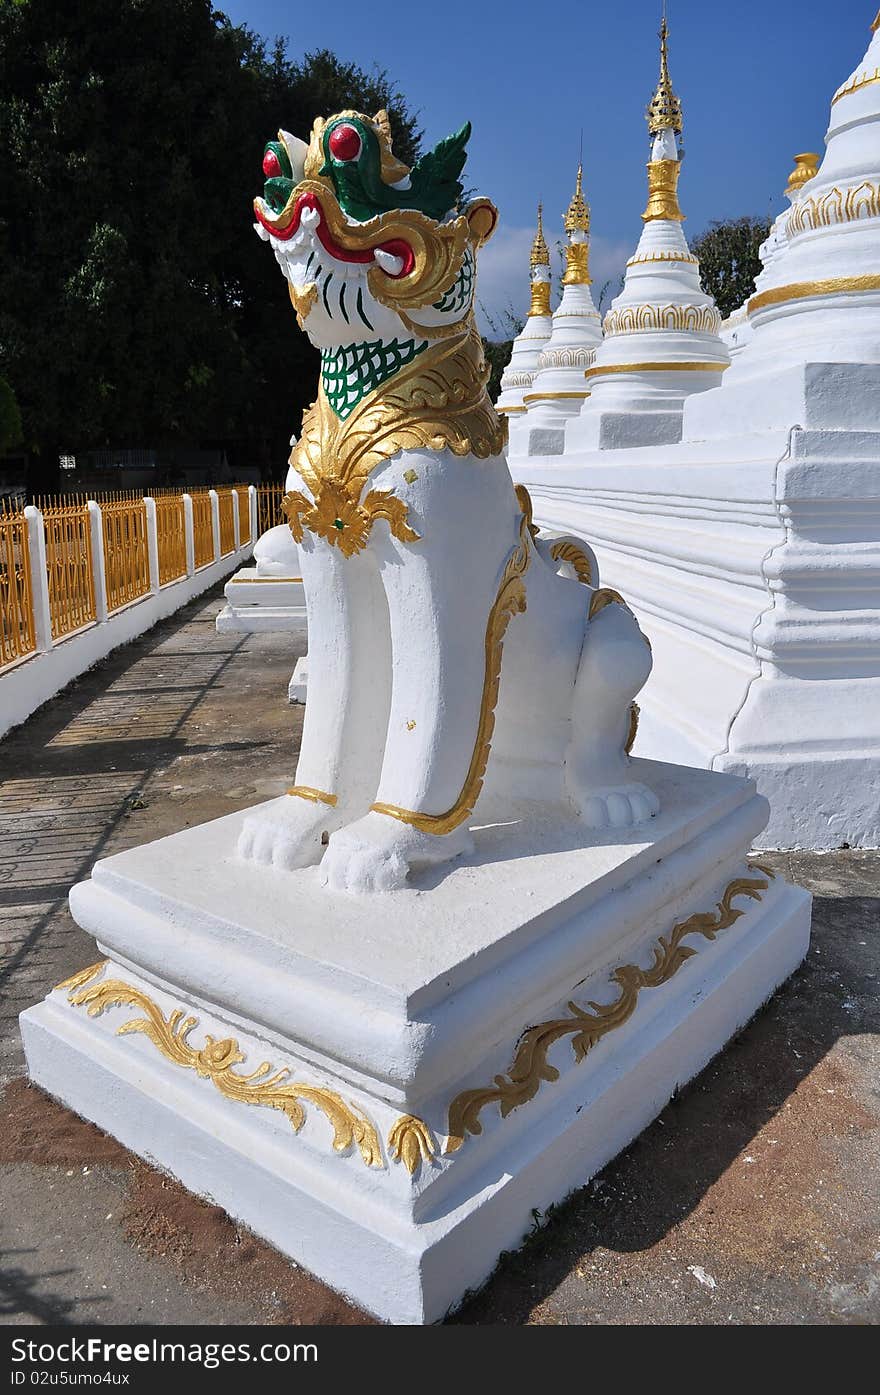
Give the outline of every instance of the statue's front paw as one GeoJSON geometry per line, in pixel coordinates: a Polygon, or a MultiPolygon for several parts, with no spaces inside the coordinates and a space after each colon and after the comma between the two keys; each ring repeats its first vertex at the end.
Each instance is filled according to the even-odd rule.
{"type": "Polygon", "coordinates": [[[323,840],[335,823],[334,811],[328,807],[302,800],[295,796],[287,795],[263,806],[246,816],[238,839],[237,852],[244,859],[283,870],[294,870],[312,865],[320,861],[324,848],[323,840]]]}
{"type": "Polygon", "coordinates": [[[323,884],[334,890],[360,894],[395,891],[403,887],[410,869],[442,863],[472,849],[473,843],[468,829],[464,827],[442,836],[423,833],[404,823],[379,812],[371,811],[367,815],[332,835],[322,861],[320,874],[323,884]]]}
{"type": "Polygon", "coordinates": [[[660,805],[657,796],[647,787],[638,782],[624,785],[595,789],[582,799],[580,817],[587,826],[595,829],[624,828],[644,822],[659,813],[660,805]]]}

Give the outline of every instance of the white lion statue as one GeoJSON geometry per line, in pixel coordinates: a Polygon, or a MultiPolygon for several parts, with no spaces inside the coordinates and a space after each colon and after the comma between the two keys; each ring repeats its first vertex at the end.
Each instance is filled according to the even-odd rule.
{"type": "Polygon", "coordinates": [[[265,193],[255,201],[258,233],[269,242],[286,278],[298,322],[321,353],[321,384],[293,452],[285,510],[300,556],[309,626],[309,690],[296,782],[287,795],[254,811],[242,827],[239,855],[284,870],[321,863],[321,877],[332,890],[361,893],[401,888],[410,871],[467,854],[473,847],[470,824],[520,818],[527,809],[579,820],[585,829],[625,828],[658,812],[657,798],[636,778],[628,753],[638,712],[633,700],[651,670],[650,648],[618,594],[596,588],[595,559],[578,539],[542,539],[532,524],[528,492],[513,485],[504,454],[505,428],[486,394],[487,371],[473,312],[477,251],[495,230],[496,209],[482,197],[462,206],[461,174],[469,125],[408,168],[393,155],[388,115],[347,112],[316,121],[308,144],[283,131],[265,148],[265,193]]]}

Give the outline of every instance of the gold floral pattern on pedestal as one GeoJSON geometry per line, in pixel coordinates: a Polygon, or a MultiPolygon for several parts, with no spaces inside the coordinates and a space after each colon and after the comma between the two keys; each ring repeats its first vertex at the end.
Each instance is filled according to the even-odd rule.
{"type": "Polygon", "coordinates": [[[369,1167],[384,1166],[381,1147],[375,1127],[367,1117],[331,1089],[289,1080],[289,1068],[273,1069],[267,1061],[246,1075],[233,1070],[246,1059],[235,1038],[216,1039],[208,1033],[202,1048],[192,1046],[188,1038],[199,1020],[177,1008],[166,1018],[159,1006],[141,990],[123,980],[97,980],[107,965],[106,960],[93,965],[57,985],[57,989],[68,993],[68,1002],[75,1007],[85,1007],[90,1017],[97,1017],[109,1008],[125,1006],[140,1010],[145,1016],[128,1020],[117,1029],[117,1035],[143,1033],[167,1060],[209,1080],[226,1099],[280,1110],[297,1133],[305,1121],[304,1103],[313,1105],[328,1119],[333,1129],[333,1149],[343,1153],[356,1144],[364,1163],[369,1167]]]}
{"type": "Polygon", "coordinates": [[[410,1175],[414,1174],[423,1161],[427,1163],[435,1160],[438,1145],[429,1127],[418,1117],[408,1114],[399,1118],[391,1128],[388,1138],[389,1153],[394,1161],[403,1163],[410,1175]]]}
{"type": "Polygon", "coordinates": [[[502,1118],[535,1097],[543,1082],[555,1082],[561,1073],[548,1059],[550,1048],[559,1040],[570,1036],[575,1062],[579,1064],[604,1036],[626,1023],[634,1013],[642,990],[666,985],[697,950],[682,943],[687,936],[697,934],[712,942],[721,931],[733,925],[745,912],[732,904],[740,896],[759,901],[774,874],[769,869],[754,867],[762,876],[737,878],[727,886],[714,911],[697,913],[674,925],[669,936],[659,936],[653,950],[653,962],[647,970],[634,963],[618,967],[610,976],[621,992],[610,1004],[589,1002],[586,1008],[569,1001],[568,1014],[527,1028],[522,1035],[507,1074],[496,1076],[492,1085],[463,1091],[452,1100],[449,1110],[447,1154],[457,1152],[468,1134],[479,1135],[482,1130],[479,1114],[491,1104],[498,1104],[502,1118]]]}

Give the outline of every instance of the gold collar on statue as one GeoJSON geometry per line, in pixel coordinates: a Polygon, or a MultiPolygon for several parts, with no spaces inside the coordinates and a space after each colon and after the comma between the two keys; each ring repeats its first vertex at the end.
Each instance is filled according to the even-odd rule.
{"type": "Polygon", "coordinates": [[[471,454],[483,460],[501,452],[506,442],[506,422],[496,414],[486,392],[488,370],[472,313],[457,336],[434,344],[362,400],[343,422],[332,409],[321,387],[315,405],[305,414],[302,434],[289,460],[313,495],[312,500],[298,490],[285,497],[284,506],[295,541],[302,542],[305,527],[350,556],[363,550],[376,517],[387,519],[393,535],[402,541],[416,541],[419,535],[407,524],[407,506],[389,491],[372,491],[362,500],[365,483],[374,470],[402,450],[448,448],[457,456],[471,454]]]}

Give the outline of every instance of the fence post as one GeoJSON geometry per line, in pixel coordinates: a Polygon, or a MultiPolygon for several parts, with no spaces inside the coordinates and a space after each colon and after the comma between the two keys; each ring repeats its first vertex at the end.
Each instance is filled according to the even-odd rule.
{"type": "Polygon", "coordinates": [[[195,570],[194,526],[192,496],[188,493],[182,493],[182,498],[184,513],[185,548],[186,558],[186,577],[193,577],[195,570]]]}
{"type": "Polygon", "coordinates": [[[250,540],[251,544],[255,543],[258,535],[257,531],[258,525],[258,495],[257,488],[253,485],[248,486],[249,500],[250,530],[250,540]]]}
{"type": "Polygon", "coordinates": [[[50,606],[44,520],[41,511],[29,504],[23,511],[27,524],[27,540],[31,581],[31,594],[36,652],[45,652],[52,648],[53,643],[50,606]]]}
{"type": "Polygon", "coordinates": [[[212,523],[213,553],[215,562],[219,560],[221,555],[220,530],[219,507],[219,498],[216,490],[210,488],[209,495],[211,501],[212,523]]]}
{"type": "Polygon", "coordinates": [[[96,622],[106,621],[108,617],[105,559],[101,509],[95,500],[89,500],[87,504],[90,528],[96,622]]]}
{"type": "Polygon", "coordinates": [[[241,546],[240,525],[238,506],[238,491],[232,488],[231,492],[233,516],[233,530],[234,550],[237,554],[241,546]]]}
{"type": "Polygon", "coordinates": [[[156,503],[154,497],[144,496],[145,505],[150,592],[158,595],[160,584],[157,515],[156,503]]]}

